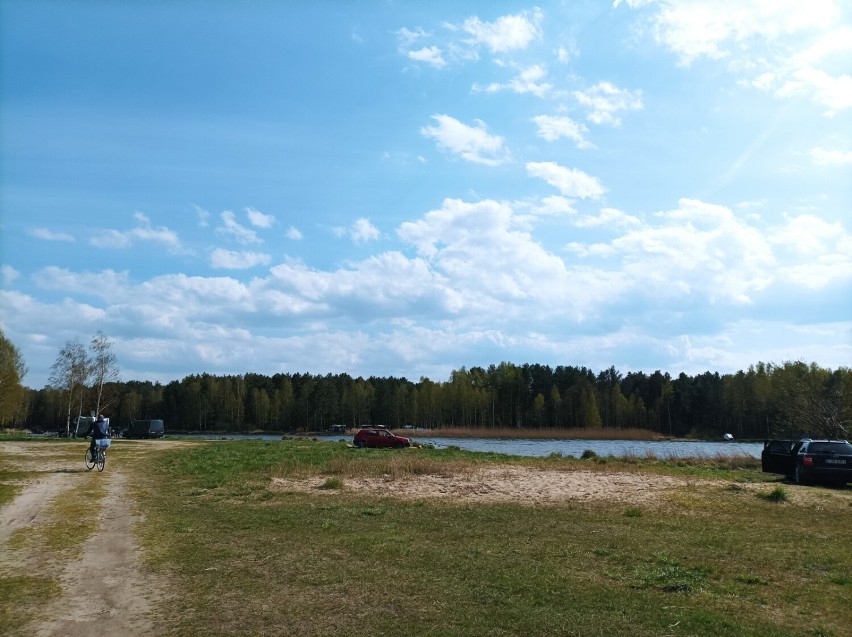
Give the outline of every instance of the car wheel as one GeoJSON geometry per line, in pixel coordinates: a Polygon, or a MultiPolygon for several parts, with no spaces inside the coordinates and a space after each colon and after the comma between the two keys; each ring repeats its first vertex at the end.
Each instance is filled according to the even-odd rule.
{"type": "Polygon", "coordinates": [[[367,445],[363,442],[360,441],[355,443],[355,447],[361,449],[359,448],[363,448],[367,445]]]}

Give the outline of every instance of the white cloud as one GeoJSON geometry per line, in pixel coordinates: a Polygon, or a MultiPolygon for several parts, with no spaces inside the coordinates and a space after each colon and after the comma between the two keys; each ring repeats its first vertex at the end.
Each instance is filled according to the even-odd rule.
{"type": "Polygon", "coordinates": [[[581,170],[567,168],[552,162],[528,162],[526,165],[527,173],[531,176],[540,178],[556,188],[564,195],[570,197],[597,199],[603,196],[605,190],[597,178],[589,175],[581,170]]]}
{"type": "Polygon", "coordinates": [[[7,265],[2,265],[0,268],[0,279],[2,279],[4,285],[10,285],[20,277],[20,273],[11,266],[7,265]]]}
{"type": "Polygon", "coordinates": [[[149,220],[145,214],[136,212],[134,216],[139,224],[137,227],[129,231],[128,235],[134,239],[163,244],[173,252],[177,252],[181,250],[181,244],[177,234],[166,227],[162,226],[156,228],[151,225],[149,220]]]}
{"type": "Polygon", "coordinates": [[[381,236],[379,231],[367,218],[360,218],[354,223],[350,232],[350,235],[355,243],[362,244],[372,240],[376,240],[381,236]]]}
{"type": "Polygon", "coordinates": [[[415,50],[407,51],[407,57],[412,60],[425,63],[439,69],[444,67],[447,63],[443,56],[441,49],[436,46],[430,46],[415,50]]]}
{"type": "Polygon", "coordinates": [[[852,151],[835,150],[825,149],[820,147],[816,147],[810,150],[810,155],[815,163],[823,165],[835,165],[842,166],[852,164],[852,151]]]}
{"type": "Polygon", "coordinates": [[[132,247],[132,239],[128,233],[112,229],[101,229],[91,233],[88,241],[89,245],[99,249],[122,249],[132,247]]]}
{"type": "Polygon", "coordinates": [[[266,265],[270,263],[271,259],[270,255],[261,253],[246,251],[242,252],[238,252],[221,249],[216,249],[211,253],[210,262],[210,266],[215,269],[245,269],[255,267],[259,265],[266,265]]]}
{"type": "Polygon", "coordinates": [[[286,237],[293,240],[301,240],[303,237],[302,233],[294,226],[290,226],[286,234],[286,237]]]}
{"type": "Polygon", "coordinates": [[[542,198],[539,205],[531,208],[533,213],[540,216],[549,215],[574,215],[576,212],[570,199],[562,196],[549,196],[542,198]]]}
{"type": "Polygon", "coordinates": [[[750,42],[756,39],[772,41],[797,32],[830,27],[839,14],[834,0],[815,0],[805,3],[795,0],[720,0],[710,3],[699,0],[664,0],[656,4],[659,9],[653,19],[653,32],[656,39],[678,55],[682,65],[688,65],[701,56],[717,59],[729,56],[735,50],[747,49],[750,42]]]}
{"type": "Polygon", "coordinates": [[[31,236],[40,239],[50,241],[73,242],[76,240],[73,236],[63,232],[58,232],[45,228],[33,228],[27,233],[31,236]]]}
{"type": "Polygon", "coordinates": [[[492,93],[507,90],[519,94],[524,94],[529,93],[539,97],[543,97],[552,89],[552,85],[546,82],[541,81],[546,77],[547,73],[546,69],[539,65],[534,65],[523,70],[514,78],[506,83],[492,83],[485,86],[474,84],[473,89],[475,92],[482,91],[492,93]]]}
{"type": "Polygon", "coordinates": [[[641,221],[636,217],[613,208],[603,208],[597,216],[587,216],[580,218],[575,221],[575,225],[582,228],[601,227],[606,227],[614,229],[627,228],[634,228],[642,225],[641,221]]]}
{"type": "Polygon", "coordinates": [[[426,31],[419,27],[413,30],[411,30],[405,27],[403,27],[396,32],[398,41],[401,49],[404,48],[409,47],[419,40],[427,37],[430,35],[426,31]]]}
{"type": "Polygon", "coordinates": [[[503,146],[503,138],[489,133],[484,122],[476,120],[476,127],[467,126],[449,115],[433,115],[432,119],[437,122],[437,126],[423,127],[420,131],[422,135],[436,140],[440,148],[447,150],[459,156],[467,161],[492,166],[508,161],[508,153],[503,146]]]}
{"type": "Polygon", "coordinates": [[[492,53],[502,53],[514,50],[526,48],[532,41],[541,37],[540,24],[543,16],[541,10],[537,8],[530,12],[526,11],[515,15],[502,16],[493,22],[484,22],[477,17],[473,17],[466,19],[460,28],[472,36],[475,43],[484,44],[492,53]]]}
{"type": "Polygon", "coordinates": [[[590,110],[586,118],[596,124],[607,124],[619,127],[621,120],[616,114],[623,111],[641,110],[643,106],[641,90],[632,91],[625,89],[621,89],[608,82],[600,82],[587,90],[574,92],[574,96],[580,104],[590,110]]]}
{"type": "Polygon", "coordinates": [[[700,0],[660,0],[656,2],[628,2],[632,8],[653,4],[650,30],[655,40],[677,55],[679,65],[688,67],[701,58],[724,60],[730,70],[747,78],[745,82],[758,89],[773,92],[780,97],[805,96],[829,108],[827,115],[852,107],[852,78],[847,74],[837,74],[835,69],[846,69],[849,65],[843,62],[852,46],[852,27],[837,24],[842,15],[839,5],[833,0],[814,0],[808,3],[797,0],[720,0],[710,3],[700,0]]]}
{"type": "Polygon", "coordinates": [[[41,289],[61,291],[66,294],[79,294],[101,298],[115,300],[123,298],[130,284],[129,272],[125,271],[119,272],[109,269],[97,272],[86,271],[78,273],[65,268],[50,266],[40,270],[33,275],[33,280],[41,289]]]}
{"type": "Polygon", "coordinates": [[[98,249],[125,249],[130,247],[136,242],[147,242],[161,244],[171,253],[179,253],[184,251],[177,233],[164,226],[153,227],[145,214],[138,212],[133,215],[138,225],[131,230],[123,231],[112,229],[103,229],[92,232],[87,243],[98,249]]]}
{"type": "Polygon", "coordinates": [[[265,214],[253,208],[249,207],[244,210],[252,226],[260,228],[270,228],[275,222],[275,216],[265,214]]]}
{"type": "Polygon", "coordinates": [[[552,142],[564,137],[573,140],[577,148],[584,149],[596,147],[593,144],[586,140],[585,135],[588,131],[585,125],[578,123],[566,116],[560,116],[540,115],[532,118],[532,120],[538,127],[537,135],[548,141],[552,142]]]}
{"type": "Polygon", "coordinates": [[[232,239],[238,243],[244,245],[262,243],[262,240],[258,237],[256,232],[244,226],[237,222],[235,214],[231,211],[225,210],[220,215],[223,225],[216,228],[216,232],[232,239]]]}
{"type": "Polygon", "coordinates": [[[210,212],[196,205],[194,207],[198,220],[198,225],[201,227],[209,227],[209,222],[210,212]]]}
{"type": "Polygon", "coordinates": [[[810,96],[814,101],[828,107],[826,114],[832,116],[836,111],[845,109],[852,108],[852,76],[844,75],[835,77],[822,70],[809,68],[795,70],[776,92],[779,97],[790,97],[798,95],[810,96]]]}

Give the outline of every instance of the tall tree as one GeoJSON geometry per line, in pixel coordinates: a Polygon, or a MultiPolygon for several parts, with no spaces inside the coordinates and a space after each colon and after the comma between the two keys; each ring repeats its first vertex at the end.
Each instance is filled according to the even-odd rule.
{"type": "MultiPolygon", "coordinates": [[[[68,393],[68,398],[66,416],[66,435],[70,435],[70,417],[74,396],[75,389],[84,386],[89,378],[90,364],[85,349],[76,337],[73,341],[67,341],[59,353],[55,362],[51,367],[51,374],[48,380],[50,386],[68,393]]],[[[79,409],[82,410],[82,402],[79,409]]]]}
{"type": "Polygon", "coordinates": [[[26,393],[21,381],[28,371],[19,351],[11,341],[7,339],[0,329],[0,424],[13,422],[19,406],[26,393]]]}
{"type": "Polygon", "coordinates": [[[91,374],[96,391],[96,405],[95,409],[97,414],[101,413],[104,388],[105,383],[119,382],[119,370],[115,354],[111,350],[112,345],[104,333],[100,329],[91,340],[90,349],[92,353],[91,364],[91,374]]]}

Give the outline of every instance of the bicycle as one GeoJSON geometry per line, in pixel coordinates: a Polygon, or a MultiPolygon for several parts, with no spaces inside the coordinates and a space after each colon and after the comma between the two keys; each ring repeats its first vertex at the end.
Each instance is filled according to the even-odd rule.
{"type": "Polygon", "coordinates": [[[96,440],[96,447],[94,455],[90,447],[87,449],[85,457],[85,464],[88,470],[92,470],[96,465],[99,472],[103,471],[105,467],[106,455],[106,449],[111,445],[111,439],[106,438],[96,440]]]}

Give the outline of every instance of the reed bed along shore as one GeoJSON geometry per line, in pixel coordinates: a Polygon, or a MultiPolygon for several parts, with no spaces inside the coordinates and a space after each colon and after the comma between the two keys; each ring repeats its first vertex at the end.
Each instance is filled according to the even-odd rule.
{"type": "Polygon", "coordinates": [[[396,430],[400,435],[413,436],[451,438],[491,438],[522,439],[558,439],[605,440],[661,440],[665,438],[660,433],[638,428],[576,428],[568,429],[546,428],[484,428],[462,427],[441,427],[426,429],[420,428],[413,430],[396,430]]]}

